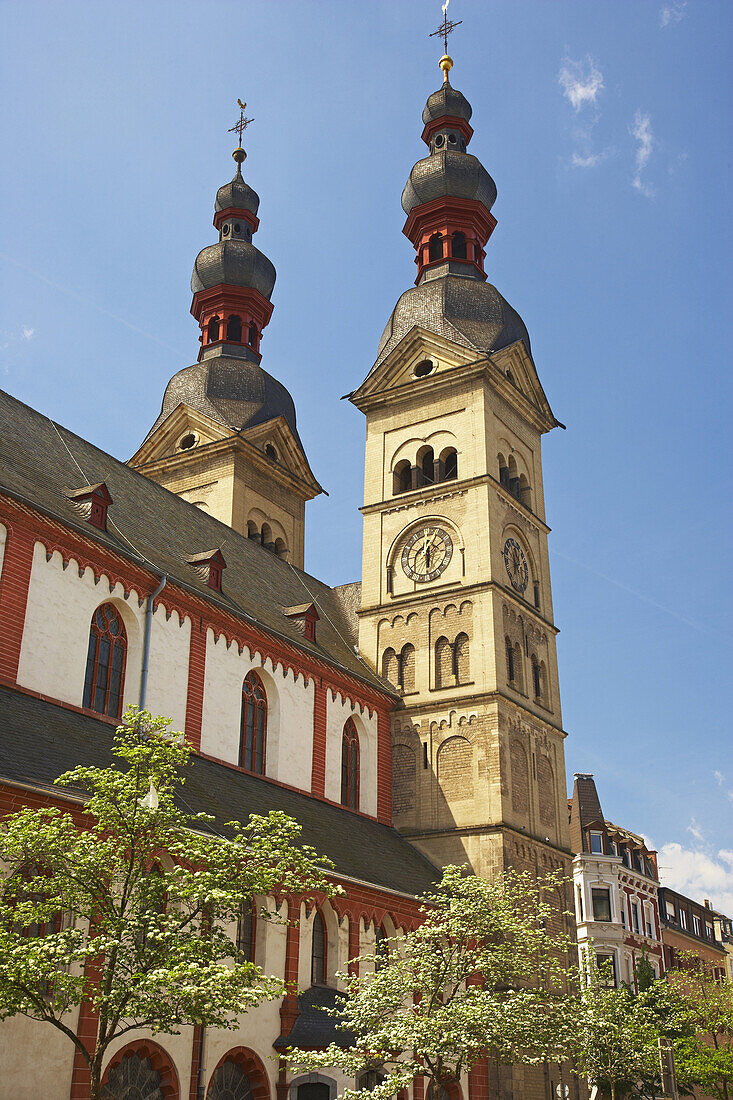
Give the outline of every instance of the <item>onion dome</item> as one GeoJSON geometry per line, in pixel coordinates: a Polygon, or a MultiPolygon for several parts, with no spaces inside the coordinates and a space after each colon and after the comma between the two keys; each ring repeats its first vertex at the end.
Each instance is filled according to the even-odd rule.
{"type": "Polygon", "coordinates": [[[468,122],[472,115],[472,106],[461,92],[454,89],[446,79],[439,90],[430,95],[422,114],[422,121],[427,126],[432,122],[447,117],[462,119],[468,122]]]}
{"type": "MultiPolygon", "coordinates": [[[[470,154],[448,148],[435,152],[415,164],[402,194],[402,207],[407,215],[416,207],[440,197],[447,196],[477,201],[490,210],[497,196],[496,184],[477,158],[470,154]]],[[[458,141],[457,136],[449,134],[447,140],[452,136],[458,141]]]]}
{"type": "Polygon", "coordinates": [[[220,349],[212,349],[201,361],[176,373],[166,387],[160,415],[151,429],[149,435],[182,403],[202,413],[235,432],[283,416],[297,438],[295,407],[291,395],[284,386],[254,362],[227,354],[220,349]]]}
{"type": "Polygon", "coordinates": [[[259,206],[259,195],[242,179],[241,164],[238,164],[237,171],[233,179],[218,189],[215,202],[215,213],[231,210],[238,211],[246,211],[256,216],[259,206]]]}
{"type": "Polygon", "coordinates": [[[194,294],[221,284],[230,286],[251,288],[269,300],[275,283],[276,271],[271,261],[250,242],[235,235],[237,230],[243,234],[246,227],[235,222],[230,229],[231,236],[203,249],[196,258],[190,287],[194,294]]]}
{"type": "Polygon", "coordinates": [[[397,302],[381,338],[375,368],[383,361],[411,329],[418,326],[480,354],[487,354],[498,351],[520,340],[531,355],[528,332],[521,318],[492,284],[459,275],[441,274],[406,291],[397,302]]]}

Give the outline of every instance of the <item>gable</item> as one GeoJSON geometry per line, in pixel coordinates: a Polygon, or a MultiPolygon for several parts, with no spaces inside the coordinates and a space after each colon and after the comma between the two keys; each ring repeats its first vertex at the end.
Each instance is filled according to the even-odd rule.
{"type": "Polygon", "coordinates": [[[220,423],[181,402],[167,418],[154,429],[141,446],[127,462],[134,467],[186,453],[196,447],[230,438],[233,432],[220,423]]]}
{"type": "Polygon", "coordinates": [[[391,391],[406,393],[415,388],[438,379],[447,372],[477,360],[471,350],[435,334],[419,326],[414,326],[391,351],[388,356],[371,371],[361,386],[347,396],[359,408],[371,399],[391,391]]]}

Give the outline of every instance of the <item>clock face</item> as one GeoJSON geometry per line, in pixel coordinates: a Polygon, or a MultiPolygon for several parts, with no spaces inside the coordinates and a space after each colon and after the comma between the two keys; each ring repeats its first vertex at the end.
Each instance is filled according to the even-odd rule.
{"type": "Polygon", "coordinates": [[[522,595],[528,585],[528,567],[526,558],[522,549],[518,542],[512,538],[508,538],[505,543],[503,554],[506,570],[513,588],[522,595]]]}
{"type": "Polygon", "coordinates": [[[421,582],[432,581],[442,574],[452,558],[453,546],[450,536],[444,529],[436,526],[425,526],[417,529],[410,535],[402,550],[401,562],[404,573],[413,580],[421,582]]]}

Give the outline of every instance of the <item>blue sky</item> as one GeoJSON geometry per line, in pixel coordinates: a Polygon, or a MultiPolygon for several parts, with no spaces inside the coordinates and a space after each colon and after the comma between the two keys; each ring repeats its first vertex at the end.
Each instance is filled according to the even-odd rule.
{"type": "MultiPolygon", "coordinates": [[[[715,0],[452,0],[454,83],[473,103],[474,151],[498,183],[497,228],[487,249],[487,273],[529,326],[534,359],[556,416],[568,426],[544,440],[545,476],[568,771],[594,771],[606,816],[652,838],[668,882],[733,910],[733,763],[730,732],[730,380],[731,222],[730,66],[733,8],[715,0]]],[[[123,459],[134,451],[157,415],[166,380],[197,355],[197,327],[190,315],[189,273],[198,250],[216,238],[210,221],[216,188],[231,177],[236,96],[248,102],[246,177],[261,195],[259,245],[278,267],[273,318],[262,339],[263,366],[289,387],[297,404],[300,431],[314,471],[330,494],[309,506],[307,567],[332,584],[354,579],[360,572],[364,421],[341,397],[366,375],[391,308],[414,277],[413,251],[402,232],[401,189],[413,162],[423,155],[420,114],[427,95],[439,85],[436,40],[427,37],[441,19],[440,3],[411,0],[390,3],[320,0],[18,3],[1,6],[2,180],[0,386],[123,459]]]]}

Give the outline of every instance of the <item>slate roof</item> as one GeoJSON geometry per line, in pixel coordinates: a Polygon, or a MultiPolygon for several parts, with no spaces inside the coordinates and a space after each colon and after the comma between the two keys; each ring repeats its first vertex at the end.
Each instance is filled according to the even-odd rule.
{"type": "MultiPolygon", "coordinates": [[[[204,758],[195,757],[183,789],[184,809],[212,814],[220,826],[231,820],[246,820],[250,813],[265,814],[276,808],[295,818],[302,826],[301,840],[332,860],[338,874],[403,894],[421,895],[433,886],[439,874],[435,867],[393,828],[338,807],[204,758]]],[[[114,728],[108,723],[8,688],[0,688],[0,778],[24,785],[50,787],[57,776],[77,765],[106,766],[114,760],[110,752],[114,728]]]]}
{"type": "Polygon", "coordinates": [[[91,539],[194,592],[208,602],[242,618],[253,620],[264,628],[395,698],[394,689],[377,675],[354,651],[342,603],[330,587],[295,567],[68,430],[54,425],[48,418],[0,390],[0,489],[35,506],[91,539]],[[108,531],[101,531],[84,521],[65,491],[104,481],[113,499],[108,514],[108,531]],[[226,560],[222,594],[214,593],[186,559],[219,546],[226,560]],[[306,600],[314,602],[320,616],[315,643],[303,637],[296,623],[282,611],[306,600]]]}

